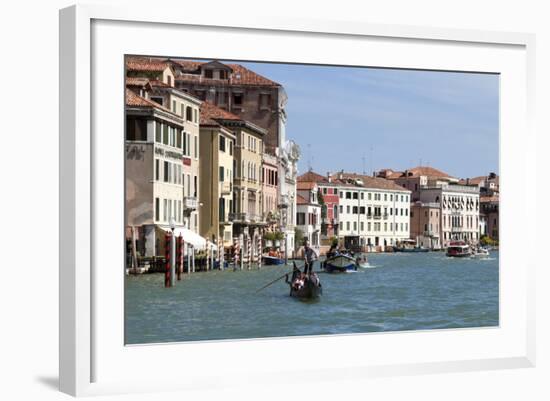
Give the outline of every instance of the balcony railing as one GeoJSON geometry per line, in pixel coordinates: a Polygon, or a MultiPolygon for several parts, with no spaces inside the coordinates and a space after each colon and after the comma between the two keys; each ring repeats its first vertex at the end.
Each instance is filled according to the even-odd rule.
{"type": "Polygon", "coordinates": [[[232,186],[231,182],[221,182],[220,185],[220,191],[221,195],[228,195],[232,193],[232,186]]]}
{"type": "Polygon", "coordinates": [[[248,213],[244,212],[245,213],[229,213],[228,218],[230,222],[246,224],[267,224],[266,220],[261,215],[248,213]]]}
{"type": "Polygon", "coordinates": [[[383,217],[380,215],[373,215],[373,217],[375,220],[379,220],[383,217]]]}
{"type": "Polygon", "coordinates": [[[198,205],[197,198],[195,197],[184,197],[183,200],[183,209],[187,211],[189,211],[196,210],[198,205]]]}

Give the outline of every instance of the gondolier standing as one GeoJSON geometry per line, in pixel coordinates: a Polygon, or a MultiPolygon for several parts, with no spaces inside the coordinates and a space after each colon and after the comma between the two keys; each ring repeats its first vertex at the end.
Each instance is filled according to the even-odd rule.
{"type": "Polygon", "coordinates": [[[311,273],[313,269],[313,265],[314,261],[318,259],[318,255],[314,249],[309,246],[309,242],[308,239],[305,239],[304,242],[303,256],[305,263],[304,270],[304,274],[308,275],[308,277],[311,273]]]}

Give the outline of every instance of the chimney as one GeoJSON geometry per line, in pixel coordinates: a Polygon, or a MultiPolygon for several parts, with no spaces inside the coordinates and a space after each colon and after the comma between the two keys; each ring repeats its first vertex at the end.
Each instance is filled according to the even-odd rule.
{"type": "Polygon", "coordinates": [[[338,179],[342,180],[343,178],[343,170],[341,170],[338,174],[338,179]]]}
{"type": "Polygon", "coordinates": [[[329,183],[333,182],[332,181],[332,176],[330,172],[327,172],[327,178],[329,183]]]}

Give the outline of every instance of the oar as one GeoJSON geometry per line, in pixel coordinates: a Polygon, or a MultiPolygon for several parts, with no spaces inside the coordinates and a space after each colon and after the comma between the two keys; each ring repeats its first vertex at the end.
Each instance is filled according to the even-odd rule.
{"type": "Polygon", "coordinates": [[[262,290],[268,287],[278,281],[285,277],[291,273],[285,273],[284,275],[276,279],[259,289],[254,293],[257,293],[262,290]]]}

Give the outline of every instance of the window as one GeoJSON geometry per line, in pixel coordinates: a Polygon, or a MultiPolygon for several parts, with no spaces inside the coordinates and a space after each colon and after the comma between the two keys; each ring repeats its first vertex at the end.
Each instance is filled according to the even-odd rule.
{"type": "Polygon", "coordinates": [[[163,164],[164,170],[164,174],[163,181],[167,183],[168,181],[169,183],[170,173],[170,163],[166,161],[164,161],[164,166],[163,164]]]}
{"type": "Polygon", "coordinates": [[[219,79],[226,79],[228,78],[228,74],[226,70],[219,70],[219,79]]]}
{"type": "Polygon", "coordinates": [[[191,122],[193,118],[193,114],[192,109],[190,106],[187,106],[186,109],[186,121],[191,122]]]}
{"type": "Polygon", "coordinates": [[[297,225],[305,225],[305,213],[300,212],[296,214],[297,225]]]}
{"type": "Polygon", "coordinates": [[[163,199],[163,221],[167,221],[167,208],[168,210],[167,203],[167,199],[163,199]]]}
{"type": "Polygon", "coordinates": [[[348,204],[346,207],[346,213],[348,213],[349,215],[350,211],[350,207],[348,204]]]}
{"type": "Polygon", "coordinates": [[[166,145],[170,144],[169,143],[169,129],[168,125],[164,124],[163,125],[163,139],[162,143],[166,145]]]}
{"type": "Polygon", "coordinates": [[[207,78],[212,79],[213,77],[213,70],[211,69],[206,69],[205,72],[205,78],[207,78]]]}
{"type": "Polygon", "coordinates": [[[145,141],[147,140],[147,121],[143,119],[127,118],[127,124],[126,128],[127,132],[126,139],[128,140],[145,141]]]}
{"type": "Polygon", "coordinates": [[[357,222],[353,222],[353,231],[357,231],[357,222]]]}
{"type": "Polygon", "coordinates": [[[172,102],[172,111],[175,113],[177,113],[177,103],[174,99],[172,102]]]}
{"type": "Polygon", "coordinates": [[[348,230],[349,232],[350,228],[350,222],[348,222],[350,221],[346,222],[346,230],[348,230]]]}
{"type": "Polygon", "coordinates": [[[364,231],[364,222],[360,222],[360,231],[364,231]]]}
{"type": "Polygon", "coordinates": [[[243,94],[241,93],[234,93],[233,96],[233,104],[236,106],[241,106],[243,103],[243,94]]]}
{"type": "Polygon", "coordinates": [[[233,156],[233,141],[231,140],[228,141],[229,145],[229,155],[232,156],[233,156]]]}
{"type": "Polygon", "coordinates": [[[360,196],[361,198],[362,201],[364,198],[364,194],[362,191],[360,196]]]}
{"type": "Polygon", "coordinates": [[[387,194],[384,194],[384,201],[387,201],[387,194]]]}
{"type": "Polygon", "coordinates": [[[155,198],[155,220],[158,221],[160,220],[160,200],[159,198],[155,198]]]}
{"type": "Polygon", "coordinates": [[[343,213],[343,205],[341,205],[339,206],[340,210],[340,213],[343,213]]]}
{"type": "Polygon", "coordinates": [[[353,192],[353,199],[358,199],[358,193],[357,192],[353,192]]]}
{"type": "Polygon", "coordinates": [[[197,197],[197,193],[198,187],[197,189],[198,185],[197,186],[198,182],[198,177],[196,176],[194,176],[194,185],[193,189],[194,187],[193,196],[196,197],[197,197]]]}
{"type": "Polygon", "coordinates": [[[343,199],[344,195],[343,191],[340,191],[340,198],[343,199]]]}
{"type": "Polygon", "coordinates": [[[358,208],[357,206],[353,206],[352,211],[353,214],[358,214],[358,208]]]}
{"type": "Polygon", "coordinates": [[[219,181],[222,182],[224,181],[224,168],[223,166],[219,166],[219,181]]]}
{"type": "Polygon", "coordinates": [[[225,152],[226,148],[226,144],[225,137],[220,135],[219,140],[219,147],[220,151],[225,152]]]}
{"type": "Polygon", "coordinates": [[[180,149],[182,149],[182,136],[183,132],[177,131],[176,134],[176,147],[180,149]]]}
{"type": "Polygon", "coordinates": [[[371,193],[368,193],[368,200],[371,200],[371,193]]]}
{"type": "Polygon", "coordinates": [[[159,181],[160,177],[160,161],[159,159],[155,159],[155,180],[158,181],[159,181]]]}
{"type": "Polygon", "coordinates": [[[362,206],[360,208],[360,214],[365,214],[365,208],[366,207],[362,206]]]}
{"type": "Polygon", "coordinates": [[[261,93],[259,97],[259,105],[260,109],[269,109],[271,104],[271,95],[269,94],[265,94],[261,93]]]}
{"type": "Polygon", "coordinates": [[[155,140],[157,143],[161,143],[162,139],[161,140],[162,134],[162,125],[159,121],[155,122],[155,140]]]}
{"type": "Polygon", "coordinates": [[[351,192],[347,191],[349,192],[346,192],[346,199],[351,199],[351,192]]]}
{"type": "Polygon", "coordinates": [[[151,101],[155,102],[160,105],[162,106],[163,104],[163,97],[153,96],[151,97],[151,101]]]}

